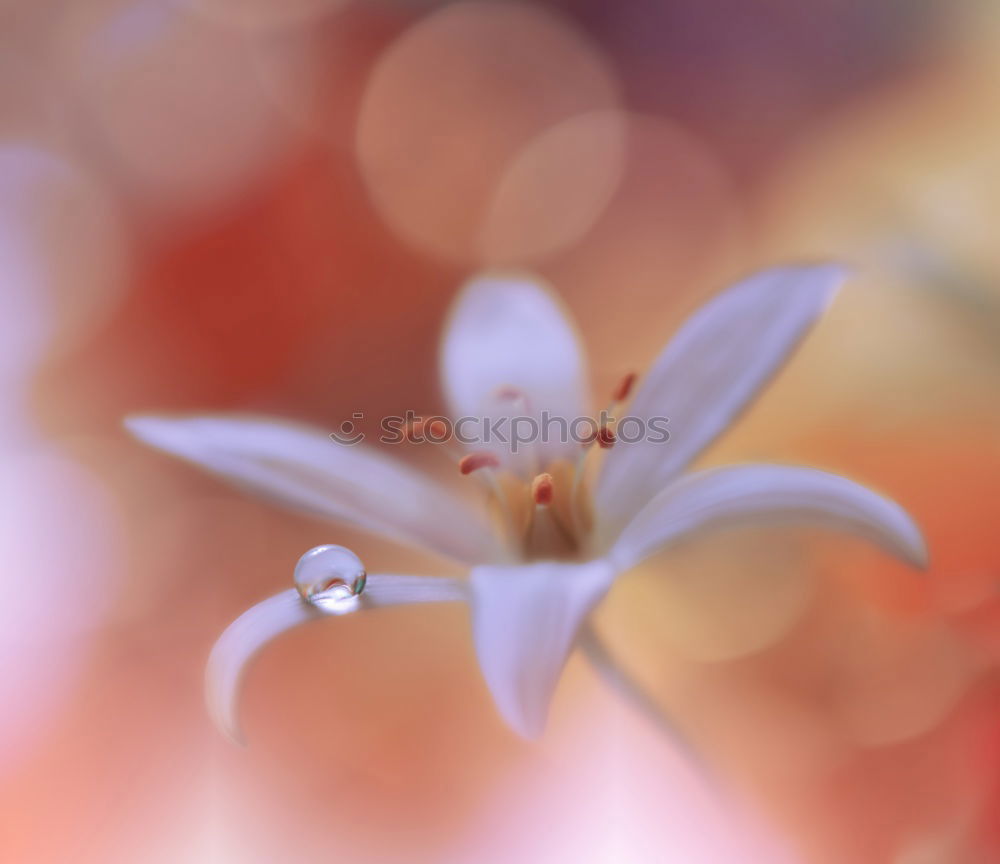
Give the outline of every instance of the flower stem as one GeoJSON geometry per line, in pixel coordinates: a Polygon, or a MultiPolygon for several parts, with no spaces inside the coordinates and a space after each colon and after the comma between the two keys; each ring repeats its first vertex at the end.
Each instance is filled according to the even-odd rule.
{"type": "Polygon", "coordinates": [[[584,655],[602,679],[620,694],[661,731],[702,775],[714,781],[715,773],[700,752],[642,685],[626,672],[622,666],[610,653],[604,641],[590,623],[586,622],[581,629],[577,643],[584,655]]]}

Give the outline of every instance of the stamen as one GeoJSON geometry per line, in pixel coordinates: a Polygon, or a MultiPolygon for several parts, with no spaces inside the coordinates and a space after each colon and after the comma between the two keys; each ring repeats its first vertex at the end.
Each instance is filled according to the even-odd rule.
{"type": "Polygon", "coordinates": [[[408,423],[405,428],[404,434],[408,443],[414,443],[418,438],[422,437],[425,423],[424,419],[417,419],[408,423]]]}
{"type": "Polygon", "coordinates": [[[617,439],[615,433],[608,426],[602,426],[599,430],[597,436],[597,441],[601,449],[609,449],[613,447],[617,439]]]}
{"type": "Polygon", "coordinates": [[[500,464],[497,456],[491,452],[483,451],[477,451],[468,454],[462,457],[459,462],[459,470],[462,475],[467,475],[475,471],[486,468],[497,468],[500,464]]]}
{"type": "Polygon", "coordinates": [[[404,434],[408,443],[414,443],[429,439],[436,444],[446,441],[449,435],[448,425],[443,420],[434,418],[428,419],[418,418],[407,424],[404,434]]]}
{"type": "Polygon", "coordinates": [[[449,435],[449,428],[447,423],[440,419],[431,419],[425,423],[424,429],[431,440],[436,441],[444,441],[448,439],[449,435]]]}
{"type": "Polygon", "coordinates": [[[503,402],[517,402],[524,399],[524,394],[515,387],[508,385],[497,390],[497,398],[503,402]]]}
{"type": "Polygon", "coordinates": [[[536,505],[546,507],[550,505],[553,499],[554,493],[554,484],[552,475],[547,473],[541,473],[534,478],[531,485],[531,493],[533,501],[536,505]]]}
{"type": "Polygon", "coordinates": [[[519,411],[527,411],[529,406],[528,403],[528,394],[522,390],[505,383],[502,387],[498,387],[493,393],[494,397],[501,402],[508,402],[515,406],[519,411]]]}
{"type": "MultiPolygon", "coordinates": [[[[511,385],[503,385],[494,390],[494,396],[498,401],[508,403],[508,411],[517,412],[521,415],[529,415],[531,411],[530,400],[525,392],[511,385]]],[[[538,472],[542,466],[539,451],[539,444],[537,440],[526,442],[525,457],[528,462],[528,466],[533,474],[538,472]]]]}
{"type": "Polygon", "coordinates": [[[530,508],[528,525],[525,540],[525,546],[530,555],[547,555],[569,553],[576,550],[577,546],[576,536],[571,526],[565,524],[562,513],[555,500],[555,488],[553,475],[546,472],[535,476],[529,489],[534,506],[530,508]]]}
{"type": "Polygon", "coordinates": [[[624,376],[612,393],[612,401],[617,404],[626,400],[631,393],[638,377],[636,373],[630,372],[624,376]]]}
{"type": "Polygon", "coordinates": [[[570,506],[570,518],[573,530],[578,534],[582,534],[584,530],[580,498],[587,456],[592,452],[594,441],[599,442],[601,447],[605,449],[613,444],[606,444],[602,439],[602,433],[605,439],[610,432],[605,425],[599,428],[595,420],[593,427],[594,431],[586,436],[581,442],[581,450],[574,465],[569,498],[570,506]]]}

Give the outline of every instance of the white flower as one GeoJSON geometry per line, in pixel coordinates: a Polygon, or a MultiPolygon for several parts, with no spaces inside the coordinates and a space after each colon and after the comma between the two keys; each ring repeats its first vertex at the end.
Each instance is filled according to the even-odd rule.
{"type": "MultiPolygon", "coordinates": [[[[130,418],[127,427],[144,441],[284,503],[438,553],[469,566],[469,580],[371,573],[357,608],[424,602],[466,602],[470,606],[475,646],[482,672],[502,716],[523,737],[541,733],[553,691],[584,619],[603,598],[617,576],[682,537],[750,520],[806,520],[863,536],[914,565],[925,565],[925,547],[918,528],[900,506],[842,477],[803,467],[752,464],[681,473],[731,422],[775,372],[829,303],[844,274],[831,266],[799,266],[762,271],[727,290],[696,312],[668,345],[638,387],[627,414],[638,419],[669,417],[670,441],[618,442],[607,451],[595,483],[582,478],[580,444],[567,441],[532,445],[515,454],[505,447],[472,460],[499,466],[472,472],[467,483],[483,491],[479,508],[425,476],[366,447],[336,445],[325,432],[272,420],[216,416],[130,418]]],[[[441,371],[444,390],[455,417],[537,416],[542,408],[568,419],[588,416],[586,366],[576,334],[554,297],[530,278],[483,277],[472,281],[458,297],[442,340],[441,371]]],[[[236,739],[238,684],[247,662],[270,638],[324,614],[291,588],[252,607],[228,628],[214,647],[207,669],[207,699],[218,726],[236,739]]]]}

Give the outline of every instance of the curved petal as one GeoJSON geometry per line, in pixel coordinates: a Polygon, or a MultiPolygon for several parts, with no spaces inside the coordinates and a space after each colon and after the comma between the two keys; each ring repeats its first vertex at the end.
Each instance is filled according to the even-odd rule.
{"type": "MultiPolygon", "coordinates": [[[[219,730],[237,744],[244,741],[238,720],[238,700],[241,681],[249,662],[263,646],[282,633],[313,620],[329,616],[301,599],[297,591],[291,589],[273,596],[252,607],[236,619],[223,633],[213,647],[206,667],[205,692],[209,714],[219,730]]],[[[468,589],[465,583],[450,579],[382,574],[369,576],[365,591],[360,597],[359,610],[403,604],[466,601],[468,589]]]]}
{"type": "Polygon", "coordinates": [[[680,479],[651,501],[624,530],[610,553],[610,557],[621,570],[633,566],[677,539],[701,531],[751,521],[801,521],[855,534],[871,541],[916,567],[926,567],[926,547],[919,529],[904,509],[894,502],[844,477],[809,468],[773,465],[746,465],[695,472],[680,479]]]}
{"type": "Polygon", "coordinates": [[[319,430],[274,419],[204,415],[187,417],[138,416],[126,419],[126,427],[140,440],[295,509],[336,520],[467,563],[501,558],[496,538],[485,515],[461,501],[423,475],[362,446],[339,444],[319,430]]]}
{"type": "Polygon", "coordinates": [[[602,541],[610,542],[627,521],[673,479],[726,428],[783,363],[811,325],[825,309],[847,274],[835,266],[801,266],[771,269],[752,276],[727,289],[696,312],[669,343],[640,386],[627,414],[649,425],[651,418],[668,418],[669,441],[656,434],[634,443],[618,442],[605,461],[597,487],[596,507],[602,541]]]}
{"type": "Polygon", "coordinates": [[[615,572],[607,561],[598,560],[579,564],[541,562],[519,566],[474,568],[471,575],[471,594],[473,635],[480,666],[500,713],[512,728],[526,738],[537,737],[543,729],[552,695],[583,619],[603,597],[612,583],[615,572]]]}
{"type": "Polygon", "coordinates": [[[523,466],[525,474],[531,471],[531,461],[544,462],[578,452],[555,418],[546,424],[542,411],[551,417],[571,420],[586,413],[587,395],[585,360],[577,335],[557,298],[536,279],[523,275],[484,275],[470,281],[457,297],[443,335],[440,358],[442,385],[454,418],[473,417],[477,422],[467,422],[457,431],[480,440],[467,443],[469,447],[494,451],[509,466],[523,466]],[[521,422],[519,431],[511,428],[510,417],[532,418],[546,439],[534,445],[521,443],[512,454],[514,431],[530,435],[530,422],[521,422]],[[485,441],[482,419],[505,422],[495,427],[506,442],[491,434],[485,441]]]}

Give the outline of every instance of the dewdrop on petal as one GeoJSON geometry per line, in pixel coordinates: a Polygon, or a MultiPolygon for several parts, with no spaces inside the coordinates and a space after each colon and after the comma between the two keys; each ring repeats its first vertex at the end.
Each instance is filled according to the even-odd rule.
{"type": "Polygon", "coordinates": [[[294,572],[295,586],[302,599],[326,614],[345,614],[356,610],[360,604],[360,597],[365,587],[367,576],[363,563],[353,552],[344,547],[336,545],[322,545],[309,550],[299,559],[294,572]]]}

